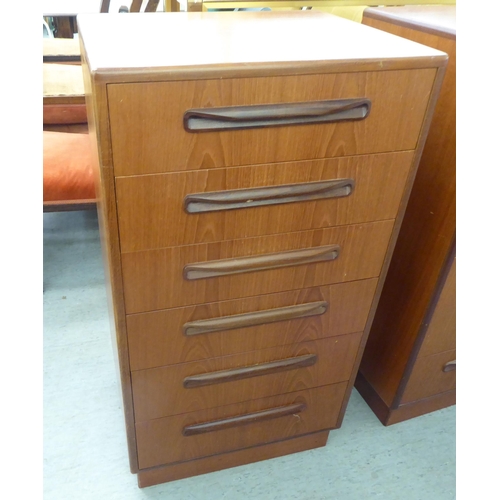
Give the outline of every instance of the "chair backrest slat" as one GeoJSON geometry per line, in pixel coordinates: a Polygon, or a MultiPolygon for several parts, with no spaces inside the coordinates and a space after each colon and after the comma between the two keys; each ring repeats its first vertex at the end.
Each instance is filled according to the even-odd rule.
{"type": "Polygon", "coordinates": [[[110,0],[102,0],[101,2],[100,13],[108,13],[109,11],[110,4],[110,0]]]}
{"type": "Polygon", "coordinates": [[[145,11],[146,12],[156,12],[159,1],[160,0],[149,0],[146,6],[145,11]]]}
{"type": "Polygon", "coordinates": [[[140,10],[143,0],[133,0],[131,5],[130,8],[130,12],[140,12],[140,10]]]}

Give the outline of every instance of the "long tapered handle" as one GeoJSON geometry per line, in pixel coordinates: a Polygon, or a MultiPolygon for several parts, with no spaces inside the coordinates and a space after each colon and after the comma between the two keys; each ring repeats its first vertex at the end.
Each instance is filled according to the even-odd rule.
{"type": "Polygon", "coordinates": [[[336,180],[256,188],[204,193],[190,194],[185,197],[184,204],[185,211],[189,213],[197,213],[227,210],[288,203],[349,196],[353,192],[355,181],[351,179],[334,179],[336,180]]]}
{"type": "Polygon", "coordinates": [[[183,432],[183,436],[191,436],[230,428],[282,417],[290,415],[298,414],[306,409],[306,403],[299,403],[297,404],[289,405],[251,413],[230,418],[199,424],[192,425],[184,427],[183,432]]]}
{"type": "Polygon", "coordinates": [[[443,368],[443,372],[447,372],[451,371],[456,370],[456,359],[445,364],[443,368]]]}
{"type": "Polygon", "coordinates": [[[184,129],[189,132],[206,132],[271,127],[290,125],[300,125],[320,123],[337,122],[349,120],[361,120],[367,117],[371,108],[371,101],[366,98],[355,98],[353,99],[330,100],[307,102],[287,103],[260,105],[240,106],[194,109],[186,111],[184,115],[184,129]]]}
{"type": "Polygon", "coordinates": [[[234,274],[274,269],[284,267],[300,265],[318,262],[334,260],[338,257],[340,249],[339,245],[327,245],[329,246],[318,247],[249,257],[229,259],[200,263],[188,264],[184,267],[184,278],[187,280],[193,280],[214,277],[220,277],[234,274]]]}
{"type": "Polygon", "coordinates": [[[185,378],[183,384],[184,388],[196,388],[204,386],[234,381],[286,371],[311,366],[317,362],[317,354],[310,354],[291,358],[249,366],[190,376],[185,378]]]}
{"type": "Polygon", "coordinates": [[[325,301],[319,301],[310,303],[296,305],[273,309],[216,318],[188,322],[183,325],[183,333],[187,336],[192,336],[214,332],[230,330],[295,319],[324,314],[329,304],[325,301]]]}

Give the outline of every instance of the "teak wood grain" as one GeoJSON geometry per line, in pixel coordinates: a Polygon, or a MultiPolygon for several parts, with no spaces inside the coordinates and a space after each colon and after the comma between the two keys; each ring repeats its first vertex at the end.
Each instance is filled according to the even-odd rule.
{"type": "Polygon", "coordinates": [[[334,428],[336,420],[345,391],[346,382],[322,387],[239,403],[226,406],[138,423],[136,427],[137,431],[139,464],[140,469],[159,465],[191,460],[202,457],[277,441],[299,435],[334,428]],[[264,421],[193,436],[183,436],[183,430],[187,426],[226,419],[268,409],[284,407],[293,404],[305,406],[304,410],[290,415],[264,421]]]}
{"type": "Polygon", "coordinates": [[[362,333],[356,333],[341,336],[221,357],[132,372],[132,380],[136,423],[167,416],[277,395],[308,388],[312,388],[348,380],[351,374],[353,362],[358,350],[362,333]],[[254,377],[186,389],[183,384],[187,377],[247,367],[304,356],[313,354],[318,358],[312,365],[254,377]]]}
{"type": "MultiPolygon", "coordinates": [[[[333,16],[298,12],[289,14],[270,13],[199,16],[182,15],[148,16],[82,16],[79,28],[90,112],[98,125],[92,128],[99,187],[100,225],[105,243],[116,332],[115,342],[121,378],[131,469],[138,471],[135,425],[136,397],[132,397],[129,348],[125,313],[160,310],[209,303],[212,314],[215,302],[256,300],[264,309],[264,299],[272,293],[297,294],[301,301],[302,289],[371,279],[377,285],[364,331],[329,337],[332,344],[347,336],[353,339],[348,355],[342,356],[345,386],[333,428],[340,427],[392,251],[446,63],[446,54],[333,16]],[[381,222],[301,231],[191,245],[183,241],[172,247],[122,253],[115,188],[120,165],[114,161],[123,153],[123,139],[137,143],[134,169],[146,159],[163,162],[158,173],[192,171],[251,165],[237,162],[276,162],[304,160],[351,156],[385,144],[388,153],[416,150],[396,217],[381,222]],[[333,83],[341,96],[355,89],[379,91],[378,106],[384,106],[383,116],[372,107],[367,119],[379,116],[379,125],[368,138],[366,121],[338,124],[325,135],[323,125],[310,125],[309,133],[317,136],[298,135],[302,125],[271,128],[215,134],[225,139],[207,146],[198,140],[183,158],[174,137],[140,126],[125,137],[114,137],[110,120],[123,119],[121,102],[113,102],[118,108],[111,109],[108,90],[119,84],[165,89],[168,83],[181,82],[178,96],[163,96],[165,102],[189,101],[207,108],[229,104],[256,105],[269,103],[268,94],[277,102],[291,95],[287,102],[306,102],[322,92],[330,99],[331,89],[319,86],[333,83]],[[331,262],[222,278],[197,280],[195,294],[178,279],[185,265],[337,244],[342,239],[340,258],[331,262]],[[240,134],[264,133],[259,141],[249,144],[227,139],[240,134]],[[173,46],[187,29],[192,35],[179,51],[164,51],[164,47],[173,46]],[[396,127],[391,119],[393,109],[402,109],[401,95],[409,105],[396,127]],[[258,25],[259,38],[248,45],[248,33],[255,33],[258,25]],[[189,86],[203,95],[188,96],[183,89],[189,86]],[[283,88],[263,86],[263,82],[282,82],[283,88]],[[207,28],[212,34],[203,42],[204,51],[198,50],[207,28]],[[235,100],[244,91],[247,102],[235,100]],[[153,145],[144,156],[144,143],[153,145]],[[223,88],[226,102],[216,93],[223,88]],[[274,144],[274,139],[296,141],[274,144]],[[209,49],[230,46],[231,51],[209,49]],[[304,90],[304,82],[316,82],[304,90]],[[179,157],[181,166],[170,161],[179,157]],[[420,113],[420,124],[412,113],[420,113]],[[143,132],[155,139],[151,144],[143,132]],[[139,35],[131,40],[130,31],[139,35]],[[254,98],[258,89],[260,102],[254,98]],[[308,35],[296,37],[299,31],[308,35]]],[[[248,448],[141,469],[138,483],[143,486],[284,454],[326,444],[327,430],[248,448]]],[[[320,356],[313,366],[189,390],[182,387],[186,376],[176,388],[206,394],[218,387],[251,384],[253,380],[290,380],[289,386],[278,389],[280,398],[285,390],[305,390],[309,372],[323,364],[324,347],[319,354],[302,351],[312,342],[301,340],[297,344],[257,347],[265,351],[288,352],[289,357],[320,356]]],[[[245,362],[261,363],[257,349],[150,369],[135,371],[133,375],[184,367],[190,365],[238,358],[240,362],[232,367],[217,365],[215,370],[241,370],[245,362]]],[[[142,104],[155,112],[151,117],[139,113],[133,118],[159,125],[164,111],[150,94],[142,104]]],[[[161,405],[166,385],[155,388],[161,396],[144,404],[161,405]]],[[[259,401],[262,395],[244,394],[238,402],[259,401]]],[[[197,395],[197,404],[205,404],[197,395]]],[[[190,406],[185,399],[179,404],[190,406]]]]}
{"type": "Polygon", "coordinates": [[[390,220],[360,225],[354,225],[214,243],[161,249],[123,254],[122,259],[126,309],[128,314],[181,306],[226,300],[342,282],[378,277],[385,255],[394,222],[390,220]],[[188,281],[183,276],[183,268],[188,264],[215,261],[253,255],[278,253],[298,249],[319,247],[325,245],[340,245],[340,254],[335,260],[270,270],[188,281]]]}
{"type": "Polygon", "coordinates": [[[108,110],[106,98],[106,85],[93,81],[88,62],[87,55],[82,38],[80,39],[82,58],[82,69],[86,100],[90,142],[92,150],[92,167],[95,183],[100,237],[107,291],[108,307],[111,332],[111,342],[117,375],[122,396],[130,469],[132,473],[136,473],[138,468],[134,413],[130,369],[128,353],[128,342],[126,331],[121,262],[120,255],[118,225],[112,165],[112,151],[109,132],[108,110]]]}
{"type": "Polygon", "coordinates": [[[445,365],[456,359],[456,351],[452,350],[424,357],[419,357],[416,361],[401,400],[401,404],[409,403],[418,400],[456,389],[456,370],[444,371],[445,365]]]}
{"type": "Polygon", "coordinates": [[[386,426],[391,425],[435,411],[456,404],[456,389],[450,391],[439,393],[435,395],[404,404],[399,404],[389,408],[382,400],[378,394],[364,378],[359,371],[356,378],[356,388],[379,419],[386,426]]]}
{"type": "Polygon", "coordinates": [[[309,229],[375,221],[395,218],[413,159],[413,151],[399,153],[358,156],[332,159],[249,166],[236,168],[201,170],[192,172],[123,177],[116,178],[116,185],[121,247],[122,253],[173,246],[236,239],[278,233],[286,233],[309,229]],[[351,194],[345,197],[230,210],[221,212],[187,213],[184,207],[185,196],[195,193],[219,192],[223,195],[226,191],[268,186],[291,185],[321,181],[331,179],[353,179],[355,184],[351,194]]]}
{"type": "MultiPolygon", "coordinates": [[[[441,50],[449,54],[449,61],[406,211],[365,350],[360,369],[365,379],[389,407],[397,406],[426,331],[425,322],[441,281],[455,237],[456,216],[456,46],[454,37],[450,36],[448,24],[439,32],[434,25],[432,32],[412,21],[409,15],[407,23],[403,22],[404,11],[396,10],[399,19],[380,18],[391,9],[377,9],[377,19],[371,14],[364,18],[362,23],[441,50]]],[[[431,13],[432,7],[421,7],[431,13]]],[[[433,16],[434,23],[439,17],[433,16]]]]}
{"type": "Polygon", "coordinates": [[[138,472],[138,483],[140,488],[146,487],[166,482],[208,473],[228,468],[270,459],[325,446],[327,442],[329,431],[317,432],[270,443],[209,456],[203,458],[143,469],[138,472]]]}
{"type": "MultiPolygon", "coordinates": [[[[371,20],[388,23],[394,27],[391,29],[397,29],[396,26],[407,28],[417,32],[433,34],[445,38],[456,39],[456,5],[401,5],[396,8],[392,7],[378,7],[365,9],[363,13],[363,24],[370,25],[371,20]]],[[[430,47],[435,47],[435,44],[429,44],[430,47]]],[[[393,32],[386,29],[383,30],[393,32]]]]}
{"type": "Polygon", "coordinates": [[[122,84],[108,85],[112,141],[114,149],[114,171],[117,176],[215,168],[220,167],[321,158],[414,149],[416,144],[436,73],[435,69],[328,75],[309,75],[289,77],[250,78],[244,79],[122,84]],[[222,132],[190,133],[183,128],[183,114],[191,108],[211,108],[215,106],[228,106],[309,101],[312,95],[315,100],[352,98],[369,98],[372,102],[371,111],[365,120],[326,124],[300,125],[222,132]]]}
{"type": "Polygon", "coordinates": [[[240,299],[131,315],[127,315],[127,325],[130,365],[132,370],[137,370],[233,354],[351,333],[364,330],[366,321],[373,300],[377,279],[370,279],[321,287],[240,299]],[[217,318],[319,301],[324,301],[328,304],[326,312],[320,315],[273,323],[190,336],[183,335],[183,327],[186,323],[209,318],[217,318]]]}
{"type": "Polygon", "coordinates": [[[430,322],[428,326],[424,341],[417,356],[421,357],[445,351],[456,349],[456,259],[454,259],[452,266],[448,273],[430,322]]]}

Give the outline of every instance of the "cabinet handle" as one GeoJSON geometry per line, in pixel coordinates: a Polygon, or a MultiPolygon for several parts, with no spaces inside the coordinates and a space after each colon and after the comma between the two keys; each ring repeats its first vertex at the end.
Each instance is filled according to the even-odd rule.
{"type": "Polygon", "coordinates": [[[361,120],[367,117],[371,108],[371,101],[366,98],[355,98],[353,99],[330,100],[306,102],[259,105],[220,107],[210,108],[192,109],[185,112],[183,121],[185,130],[189,132],[205,132],[259,128],[280,126],[335,122],[350,120],[361,120]]]}
{"type": "Polygon", "coordinates": [[[317,354],[310,354],[297,357],[271,362],[238,368],[225,370],[186,377],[182,383],[185,388],[194,388],[221,383],[235,381],[258,376],[267,375],[290,370],[311,366],[315,364],[317,360],[317,354]]]}
{"type": "Polygon", "coordinates": [[[277,186],[205,193],[190,194],[185,197],[184,204],[185,211],[189,213],[195,213],[219,211],[242,208],[290,203],[294,202],[343,197],[349,196],[353,192],[355,181],[352,179],[338,179],[334,180],[277,186]]]}
{"type": "Polygon", "coordinates": [[[189,436],[226,429],[233,427],[254,423],[300,413],[306,409],[307,407],[305,403],[300,403],[286,406],[279,407],[221,420],[192,425],[184,427],[183,432],[183,436],[189,436]]]}
{"type": "Polygon", "coordinates": [[[443,372],[447,372],[451,371],[456,370],[456,359],[445,364],[443,368],[443,372]]]}
{"type": "Polygon", "coordinates": [[[221,260],[202,263],[189,264],[184,267],[183,275],[186,280],[192,280],[236,274],[241,273],[258,271],[325,261],[335,260],[339,254],[340,248],[337,244],[328,246],[318,247],[256,256],[221,260]]]}
{"type": "Polygon", "coordinates": [[[296,319],[323,314],[327,309],[328,303],[325,301],[321,301],[273,309],[235,315],[222,317],[211,319],[188,322],[183,325],[183,331],[184,335],[189,336],[254,326],[264,324],[296,319]]]}

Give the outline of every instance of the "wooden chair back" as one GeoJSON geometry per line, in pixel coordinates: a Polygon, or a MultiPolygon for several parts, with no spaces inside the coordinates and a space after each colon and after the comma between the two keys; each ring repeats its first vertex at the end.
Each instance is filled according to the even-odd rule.
{"type": "MultiPolygon", "coordinates": [[[[146,0],[131,0],[133,1],[124,3],[130,3],[130,6],[124,5],[120,8],[120,12],[140,12],[143,4],[146,0]]],[[[144,12],[156,12],[160,0],[147,0],[147,3],[144,12]]],[[[102,0],[100,10],[101,13],[109,13],[110,3],[111,0],[102,0]]]]}

